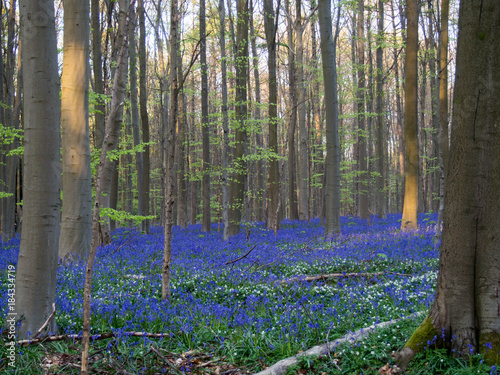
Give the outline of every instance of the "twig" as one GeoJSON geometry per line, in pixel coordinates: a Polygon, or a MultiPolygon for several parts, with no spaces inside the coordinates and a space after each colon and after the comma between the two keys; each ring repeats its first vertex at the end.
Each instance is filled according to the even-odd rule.
{"type": "Polygon", "coordinates": [[[257,244],[253,246],[247,253],[240,257],[236,259],[229,261],[228,261],[224,264],[227,265],[235,263],[240,260],[243,259],[251,253],[257,246],[257,244]]]}
{"type": "Polygon", "coordinates": [[[55,315],[56,310],[55,307],[55,303],[53,303],[52,305],[52,309],[53,308],[51,313],[45,322],[35,334],[34,333],[33,339],[34,339],[41,334],[44,329],[46,328],[50,321],[55,315]]]}
{"type": "Polygon", "coordinates": [[[173,371],[177,374],[182,374],[169,360],[169,359],[162,354],[156,347],[152,345],[150,348],[151,351],[155,353],[158,357],[171,367],[173,371]]]}

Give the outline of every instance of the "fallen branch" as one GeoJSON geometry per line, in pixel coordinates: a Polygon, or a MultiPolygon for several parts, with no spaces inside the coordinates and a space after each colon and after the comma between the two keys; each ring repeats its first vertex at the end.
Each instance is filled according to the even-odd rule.
{"type": "Polygon", "coordinates": [[[174,373],[178,374],[182,374],[169,360],[169,359],[162,354],[159,349],[157,349],[153,344],[150,348],[151,351],[153,352],[174,371],[174,373]]]}
{"type": "Polygon", "coordinates": [[[257,244],[253,246],[247,253],[240,257],[236,259],[229,261],[228,261],[224,264],[227,265],[235,263],[238,261],[243,259],[249,255],[257,246],[257,244]]]}
{"type": "Polygon", "coordinates": [[[305,356],[313,356],[324,357],[329,355],[330,351],[335,349],[339,345],[345,343],[352,344],[365,338],[377,329],[386,327],[394,324],[404,319],[415,318],[425,314],[427,312],[421,311],[402,318],[396,319],[362,328],[354,332],[350,333],[339,339],[315,346],[304,352],[299,353],[296,355],[282,360],[268,368],[254,375],[284,375],[289,367],[297,364],[300,357],[305,356]]]}
{"type": "MultiPolygon", "coordinates": [[[[133,336],[138,337],[159,338],[170,337],[170,333],[154,333],[142,332],[129,331],[125,332],[110,332],[93,335],[89,336],[92,341],[106,339],[119,336],[133,336]]],[[[82,335],[76,334],[68,334],[66,335],[48,336],[40,338],[34,339],[28,339],[18,340],[17,343],[19,345],[25,345],[25,346],[43,343],[44,342],[50,342],[66,340],[66,339],[73,340],[82,340],[82,335]]]]}
{"type": "Polygon", "coordinates": [[[56,310],[55,307],[55,303],[53,303],[52,306],[52,311],[51,313],[45,322],[39,329],[32,337],[34,339],[40,335],[45,328],[46,328],[50,321],[55,315],[56,310]]]}
{"type": "Polygon", "coordinates": [[[352,277],[373,277],[380,276],[387,273],[400,276],[412,276],[414,275],[382,271],[383,272],[368,273],[362,272],[364,273],[341,273],[321,274],[309,276],[304,275],[278,281],[274,283],[279,284],[291,283],[297,281],[307,281],[324,280],[337,278],[352,277]]]}

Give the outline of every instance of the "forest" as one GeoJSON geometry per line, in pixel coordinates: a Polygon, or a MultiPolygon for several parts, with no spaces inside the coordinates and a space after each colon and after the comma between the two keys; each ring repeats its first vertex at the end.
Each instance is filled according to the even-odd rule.
{"type": "Polygon", "coordinates": [[[500,2],[491,0],[0,0],[0,222],[1,232],[0,255],[0,373],[25,374],[470,374],[497,374],[500,355],[500,231],[500,83],[500,2]]]}

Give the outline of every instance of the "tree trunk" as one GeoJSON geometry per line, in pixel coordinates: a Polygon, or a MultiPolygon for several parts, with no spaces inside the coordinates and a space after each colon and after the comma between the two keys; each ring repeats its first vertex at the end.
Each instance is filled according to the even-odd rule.
{"type": "Polygon", "coordinates": [[[449,169],[445,191],[444,225],[436,293],[435,298],[428,317],[415,332],[397,357],[404,367],[417,350],[417,345],[423,349],[429,339],[445,337],[443,344],[453,349],[454,355],[468,357],[471,353],[480,352],[484,354],[487,364],[499,363],[500,333],[498,281],[500,277],[500,260],[498,256],[500,223],[498,192],[500,188],[500,129],[498,125],[500,118],[500,49],[497,42],[500,37],[500,3],[495,0],[474,1],[462,0],[460,3],[453,116],[449,169]]]}
{"type": "Polygon", "coordinates": [[[162,300],[169,299],[170,295],[171,273],[172,234],[173,218],[174,190],[174,164],[175,154],[176,126],[178,114],[178,101],[179,87],[177,67],[179,56],[179,48],[178,35],[179,19],[178,4],[177,0],[171,0],[171,16],[170,39],[170,81],[171,91],[169,120],[167,132],[167,149],[165,153],[166,177],[165,217],[164,234],[164,251],[162,271],[162,300]]]}
{"type": "MultiPolygon", "coordinates": [[[[102,243],[111,243],[110,229],[101,227],[100,216],[101,207],[105,207],[108,202],[104,199],[99,199],[109,196],[111,181],[111,175],[113,171],[113,162],[107,157],[108,151],[116,149],[118,134],[121,122],[125,89],[125,78],[127,70],[128,28],[130,17],[129,0],[120,0],[119,10],[120,14],[119,31],[120,41],[113,83],[110,107],[105,127],[105,135],[102,146],[99,162],[97,166],[97,175],[95,181],[96,198],[94,204],[92,215],[92,244],[86,267],[84,289],[84,309],[83,314],[81,375],[88,375],[88,363],[90,332],[90,312],[93,267],[98,246],[102,243]]],[[[135,1],[132,0],[131,8],[135,1]]]]}
{"type": "Polygon", "coordinates": [[[376,96],[377,118],[377,138],[376,142],[377,164],[377,172],[380,174],[377,177],[377,214],[378,218],[385,218],[386,214],[385,172],[384,164],[385,165],[384,149],[386,145],[384,126],[383,93],[383,53],[384,31],[384,0],[378,0],[378,31],[376,57],[377,71],[377,92],[376,96]]]}
{"type": "Polygon", "coordinates": [[[443,164],[445,179],[445,182],[448,171],[449,148],[448,125],[448,29],[449,7],[449,0],[441,0],[440,39],[440,87],[439,91],[440,111],[440,120],[442,131],[442,142],[443,164]]]}
{"type": "Polygon", "coordinates": [[[304,50],[303,41],[303,31],[304,29],[301,12],[301,0],[295,0],[296,10],[295,33],[296,42],[295,57],[297,71],[298,101],[298,126],[299,148],[298,169],[299,209],[299,220],[308,220],[308,153],[307,140],[306,117],[306,85],[304,77],[304,67],[303,54],[304,50]]]}
{"type": "Polygon", "coordinates": [[[62,155],[62,176],[63,198],[60,239],[59,244],[59,257],[65,261],[75,257],[85,261],[90,251],[92,236],[92,197],[91,182],[88,98],[89,66],[89,4],[88,0],[64,0],[64,18],[65,22],[64,33],[63,65],[61,105],[62,155]]]}
{"type": "Polygon", "coordinates": [[[236,48],[237,52],[236,61],[236,98],[235,113],[238,124],[235,131],[234,163],[235,170],[231,184],[230,195],[229,224],[229,237],[239,233],[244,200],[245,176],[247,172],[246,168],[246,164],[243,159],[246,128],[247,106],[247,89],[246,85],[247,81],[248,61],[248,0],[237,0],[237,17],[236,48]]]}
{"type": "MultiPolygon", "coordinates": [[[[143,190],[138,193],[143,195],[143,215],[149,216],[150,212],[150,146],[146,143],[150,143],[149,118],[147,108],[147,91],[146,82],[147,78],[146,53],[146,47],[145,12],[143,2],[143,0],[138,0],[137,10],[139,17],[140,38],[139,43],[139,67],[140,71],[139,80],[139,90],[140,111],[142,135],[142,142],[146,144],[144,150],[142,157],[143,169],[142,169],[143,190]]],[[[142,228],[143,231],[148,234],[150,233],[150,222],[148,219],[143,221],[142,228]]]]}
{"type": "Polygon", "coordinates": [[[323,67],[323,77],[325,92],[326,126],[327,135],[326,176],[326,194],[325,203],[326,211],[325,234],[330,236],[341,232],[340,231],[340,150],[338,134],[338,96],[337,85],[336,54],[336,44],[338,35],[340,15],[338,13],[336,24],[336,33],[333,37],[332,29],[331,4],[330,0],[319,0],[318,5],[318,13],[320,28],[322,61],[323,67]]]}
{"type": "MultiPolygon", "coordinates": [[[[289,65],[288,70],[289,74],[290,110],[290,118],[288,128],[288,159],[287,163],[288,167],[288,198],[290,210],[289,215],[290,220],[297,220],[299,217],[297,203],[296,181],[295,164],[296,157],[295,146],[295,136],[297,120],[297,103],[296,80],[296,74],[294,52],[294,45],[292,21],[288,18],[287,28],[289,49],[288,47],[288,61],[289,65]]],[[[290,9],[289,0],[285,0],[285,10],[287,14],[290,14],[290,9]]]]}
{"type": "Polygon", "coordinates": [[[201,76],[201,85],[202,133],[203,161],[202,174],[203,172],[202,186],[202,193],[203,213],[202,230],[208,233],[211,229],[211,207],[210,200],[211,196],[210,185],[210,133],[208,117],[208,68],[206,62],[206,38],[205,5],[205,0],[200,0],[200,11],[199,15],[200,23],[200,54],[201,76]]]}
{"type": "Polygon", "coordinates": [[[276,27],[277,23],[274,12],[272,0],[264,0],[264,21],[268,54],[269,82],[269,123],[268,127],[269,137],[269,151],[272,155],[269,162],[268,195],[268,223],[267,227],[276,231],[279,227],[278,213],[279,193],[279,179],[278,156],[277,125],[278,121],[277,112],[277,93],[276,60],[276,27]]]}
{"type": "Polygon", "coordinates": [[[96,104],[94,110],[94,133],[93,137],[94,143],[94,147],[97,149],[101,149],[104,136],[105,118],[105,104],[103,98],[99,96],[104,94],[103,74],[102,65],[102,57],[101,46],[102,32],[100,20],[99,0],[91,0],[91,18],[92,40],[92,58],[94,85],[93,89],[96,95],[97,93],[96,104]]]}
{"type": "MultiPolygon", "coordinates": [[[[15,314],[12,318],[19,321],[17,328],[18,338],[24,338],[38,331],[52,313],[56,289],[56,276],[58,261],[58,247],[60,231],[60,176],[61,172],[60,159],[60,112],[59,85],[54,7],[54,2],[50,0],[26,0],[21,3],[20,14],[23,68],[26,77],[24,87],[24,204],[23,229],[16,272],[15,314]],[[43,22],[31,16],[43,13],[43,22]]],[[[56,331],[55,319],[51,319],[42,335],[56,331]]]]}
{"type": "MultiPolygon", "coordinates": [[[[137,80],[137,66],[136,43],[136,24],[135,20],[136,16],[135,11],[131,14],[131,24],[129,28],[129,36],[130,84],[130,96],[131,118],[131,124],[134,147],[136,147],[141,143],[139,127],[139,112],[138,103],[137,80]]],[[[143,156],[142,152],[135,152],[136,177],[136,181],[138,208],[137,215],[144,215],[144,197],[142,193],[144,189],[143,176],[143,156]]]]}
{"type": "Polygon", "coordinates": [[[419,168],[417,127],[418,123],[417,104],[417,80],[418,60],[417,56],[418,46],[418,0],[407,0],[407,18],[408,22],[406,44],[405,73],[405,124],[404,128],[405,146],[405,190],[402,222],[401,229],[416,229],[418,226],[417,218],[418,204],[418,170],[419,168]]]}
{"type": "Polygon", "coordinates": [[[365,92],[366,88],[365,81],[365,59],[364,12],[364,0],[358,0],[357,34],[358,46],[358,88],[357,92],[358,114],[358,136],[359,158],[359,164],[358,168],[359,174],[359,218],[369,222],[368,205],[368,182],[369,178],[368,173],[367,142],[368,135],[366,129],[365,100],[365,92]]]}
{"type": "MultiPolygon", "coordinates": [[[[15,50],[15,28],[16,0],[11,0],[8,16],[8,32],[7,37],[6,60],[5,89],[5,123],[9,128],[14,129],[15,115],[13,108],[14,106],[14,96],[15,50]]],[[[16,204],[15,200],[16,182],[18,159],[18,155],[7,155],[6,158],[5,192],[10,195],[2,200],[2,240],[7,241],[11,239],[15,236],[15,218],[16,204]]],[[[17,147],[18,142],[15,140],[12,144],[6,146],[6,153],[17,147]]]]}

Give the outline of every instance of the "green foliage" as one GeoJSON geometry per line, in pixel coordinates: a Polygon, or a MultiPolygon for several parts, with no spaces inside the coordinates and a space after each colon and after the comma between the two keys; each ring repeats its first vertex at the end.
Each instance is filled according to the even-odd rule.
{"type": "Polygon", "coordinates": [[[137,226],[141,223],[146,220],[151,220],[155,219],[155,216],[150,216],[134,215],[128,212],[124,211],[116,210],[112,208],[104,208],[100,210],[100,214],[101,220],[104,218],[108,218],[117,222],[124,223],[133,223],[133,225],[137,226]]]}
{"type": "MultiPolygon", "coordinates": [[[[21,144],[24,138],[24,133],[23,129],[17,129],[0,124],[0,145],[12,145],[17,141],[21,144]]],[[[22,155],[24,152],[24,146],[19,146],[14,149],[10,150],[7,154],[7,156],[16,155],[22,155]]]]}

